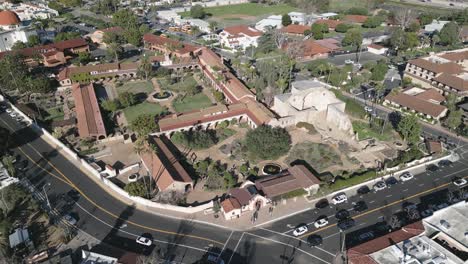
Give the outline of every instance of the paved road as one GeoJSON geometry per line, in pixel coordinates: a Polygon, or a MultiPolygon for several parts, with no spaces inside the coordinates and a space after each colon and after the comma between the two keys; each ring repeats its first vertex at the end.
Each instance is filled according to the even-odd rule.
{"type": "Polygon", "coordinates": [[[297,241],[286,243],[274,241],[263,238],[259,235],[237,232],[194,222],[190,219],[178,220],[152,214],[127,205],[110,195],[48,144],[28,127],[21,127],[5,113],[0,113],[0,126],[11,130],[14,134],[14,141],[13,150],[18,156],[18,162],[26,161],[28,165],[24,173],[27,178],[33,183],[37,190],[41,190],[43,186],[49,183],[51,187],[46,189],[52,207],[63,214],[70,213],[78,220],[77,227],[103,242],[129,251],[144,254],[148,254],[156,248],[161,249],[166,252],[166,259],[187,263],[192,263],[209,254],[218,255],[227,263],[278,263],[295,258],[290,263],[305,264],[317,259],[309,253],[310,249],[304,246],[297,248],[292,244],[297,241]],[[144,233],[152,236],[156,246],[148,248],[136,244],[135,238],[144,233]],[[64,202],[67,193],[75,188],[81,193],[79,199],[72,206],[66,206],[64,202]],[[279,254],[270,254],[277,251],[279,254]]]}

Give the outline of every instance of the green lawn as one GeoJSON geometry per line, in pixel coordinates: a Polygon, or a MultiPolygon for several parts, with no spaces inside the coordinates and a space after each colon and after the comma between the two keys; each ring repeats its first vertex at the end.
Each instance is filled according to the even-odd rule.
{"type": "Polygon", "coordinates": [[[347,10],[353,7],[367,7],[366,5],[366,1],[360,0],[330,0],[329,9],[330,10],[334,12],[346,11],[347,10]]]}
{"type": "Polygon", "coordinates": [[[125,83],[121,86],[116,87],[118,93],[120,94],[124,92],[130,92],[134,94],[143,93],[144,93],[148,94],[154,91],[154,89],[151,82],[149,81],[133,81],[131,82],[127,82],[125,83]]]}
{"type": "Polygon", "coordinates": [[[358,133],[359,140],[361,140],[371,138],[380,139],[378,140],[387,141],[394,140],[395,138],[394,134],[392,130],[393,130],[390,124],[386,124],[385,129],[384,127],[382,135],[381,133],[381,128],[375,127],[377,128],[371,128],[367,122],[359,121],[353,121],[352,123],[354,131],[358,133]]]}
{"type": "Polygon", "coordinates": [[[160,113],[164,110],[163,109],[159,104],[151,103],[145,101],[145,102],[132,106],[128,107],[124,109],[123,110],[124,113],[128,123],[130,124],[136,117],[142,114],[151,114],[155,115],[160,113]]]}
{"type": "Polygon", "coordinates": [[[168,79],[164,78],[158,79],[158,81],[162,90],[168,90],[176,92],[185,92],[187,87],[199,86],[194,77],[190,75],[189,76],[185,76],[182,81],[171,84],[168,79]]]}
{"type": "Polygon", "coordinates": [[[49,120],[56,121],[64,120],[64,114],[62,108],[63,107],[53,107],[55,108],[46,109],[46,110],[49,115],[46,118],[45,116],[45,120],[49,120]]]}
{"type": "Polygon", "coordinates": [[[173,105],[176,111],[180,113],[182,112],[186,112],[194,110],[199,109],[205,108],[211,106],[212,104],[210,100],[206,95],[202,93],[198,93],[197,95],[191,96],[182,97],[182,96],[178,98],[173,101],[173,105]]]}
{"type": "MultiPolygon", "coordinates": [[[[205,11],[213,17],[219,16],[232,15],[241,15],[257,17],[270,14],[283,14],[297,10],[294,7],[284,4],[267,5],[255,3],[245,3],[241,4],[222,6],[205,8],[205,11]]],[[[190,12],[184,12],[178,13],[184,17],[190,16],[190,12]]]]}

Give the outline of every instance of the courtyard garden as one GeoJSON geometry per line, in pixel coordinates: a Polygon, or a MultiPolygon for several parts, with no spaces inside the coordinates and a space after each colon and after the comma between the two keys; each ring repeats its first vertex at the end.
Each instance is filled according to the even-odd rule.
{"type": "Polygon", "coordinates": [[[211,106],[212,106],[212,102],[211,101],[206,95],[202,93],[197,93],[199,94],[191,95],[179,95],[173,102],[173,106],[176,111],[180,113],[182,112],[186,112],[204,108],[211,106]]]}
{"type": "Polygon", "coordinates": [[[118,93],[120,94],[125,92],[129,92],[135,94],[139,94],[141,93],[148,94],[154,91],[153,85],[152,85],[150,81],[132,81],[130,82],[126,82],[122,84],[116,83],[116,88],[118,93]]]}
{"type": "Polygon", "coordinates": [[[125,115],[126,118],[128,123],[132,123],[139,115],[144,114],[150,114],[154,116],[159,114],[163,112],[164,108],[160,105],[156,103],[152,103],[144,101],[144,102],[134,105],[127,107],[122,110],[125,115]]]}
{"type": "Polygon", "coordinates": [[[341,166],[343,164],[339,155],[333,148],[328,145],[320,143],[308,142],[302,142],[304,143],[294,145],[285,161],[290,164],[294,162],[305,162],[315,169],[318,173],[324,172],[328,168],[336,165],[341,166]]]}

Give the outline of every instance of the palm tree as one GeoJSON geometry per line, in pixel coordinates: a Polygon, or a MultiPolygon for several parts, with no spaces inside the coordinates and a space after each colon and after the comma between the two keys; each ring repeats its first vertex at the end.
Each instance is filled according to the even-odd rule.
{"type": "MultiPolygon", "coordinates": [[[[138,137],[134,144],[134,146],[133,148],[135,152],[136,153],[141,156],[141,154],[146,153],[145,140],[146,140],[145,137],[138,137]]],[[[143,177],[143,181],[145,186],[145,188],[147,191],[147,195],[148,199],[150,197],[148,191],[149,190],[145,177],[143,177]]],[[[153,160],[150,162],[153,163],[153,160]]],[[[152,167],[152,164],[151,165],[152,167]]]]}

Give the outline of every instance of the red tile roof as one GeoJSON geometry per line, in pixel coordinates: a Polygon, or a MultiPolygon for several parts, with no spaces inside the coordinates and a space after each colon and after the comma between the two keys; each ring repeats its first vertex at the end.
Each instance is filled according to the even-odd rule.
{"type": "Polygon", "coordinates": [[[466,80],[462,78],[444,72],[444,73],[433,79],[433,80],[462,92],[464,91],[468,91],[468,80],[466,80]]]}
{"type": "Polygon", "coordinates": [[[344,23],[343,21],[335,20],[325,19],[322,19],[315,21],[314,24],[325,24],[327,25],[329,29],[334,29],[340,24],[344,23]]]}
{"type": "Polygon", "coordinates": [[[365,22],[368,18],[368,16],[360,15],[347,15],[342,19],[345,21],[352,23],[356,23],[361,24],[365,22]]]}
{"type": "Polygon", "coordinates": [[[200,48],[200,47],[185,43],[172,39],[165,37],[159,36],[152,34],[148,33],[143,36],[143,40],[145,43],[149,43],[149,44],[161,47],[168,48],[172,47],[175,48],[174,52],[183,55],[188,53],[193,52],[200,48]]]}
{"type": "Polygon", "coordinates": [[[306,40],[308,41],[304,41],[304,50],[303,57],[312,57],[319,54],[325,54],[331,52],[331,49],[328,48],[321,45],[313,40],[306,40]]]}
{"type": "Polygon", "coordinates": [[[74,84],[72,87],[72,92],[75,102],[75,109],[77,120],[78,131],[79,135],[83,138],[96,136],[97,137],[102,136],[106,136],[106,132],[103,120],[101,114],[94,88],[93,83],[86,85],[74,84]]]}
{"type": "Polygon", "coordinates": [[[87,42],[83,39],[79,38],[77,39],[67,40],[59,42],[46,45],[35,46],[33,47],[21,49],[20,50],[0,52],[0,58],[10,53],[18,53],[26,57],[31,57],[36,54],[41,54],[57,50],[63,52],[70,49],[88,46],[87,42]]]}
{"type": "Polygon", "coordinates": [[[222,201],[221,204],[222,207],[224,212],[227,213],[228,213],[236,209],[241,209],[241,205],[240,204],[238,200],[237,202],[237,199],[231,197],[222,201]]]}
{"type": "Polygon", "coordinates": [[[303,35],[306,30],[310,30],[311,29],[310,26],[300,25],[292,24],[285,27],[281,28],[281,31],[285,33],[292,34],[301,34],[303,35]]]}
{"type": "Polygon", "coordinates": [[[462,72],[463,72],[463,67],[458,64],[452,62],[444,63],[435,63],[426,59],[418,58],[420,59],[409,60],[408,63],[435,73],[443,73],[458,74],[462,72]]]}
{"type": "Polygon", "coordinates": [[[416,95],[417,98],[430,102],[432,101],[440,103],[445,101],[446,99],[443,95],[436,90],[434,89],[428,89],[423,92],[416,95]]]}
{"type": "Polygon", "coordinates": [[[398,243],[419,235],[424,232],[424,227],[421,220],[419,221],[405,226],[401,229],[380,237],[351,248],[347,250],[348,263],[352,264],[373,263],[377,263],[369,255],[373,253],[398,243]]]}
{"type": "Polygon", "coordinates": [[[404,93],[399,93],[395,95],[390,94],[384,99],[392,102],[401,106],[414,110],[419,113],[424,113],[422,114],[428,115],[434,118],[439,118],[447,109],[446,107],[438,104],[431,103],[427,101],[421,99],[416,96],[409,95],[404,93]]]}
{"type": "Polygon", "coordinates": [[[252,28],[246,25],[237,25],[235,26],[226,27],[222,30],[232,35],[238,37],[242,35],[246,35],[251,37],[255,37],[263,35],[262,34],[262,32],[254,28],[252,28]]]}

